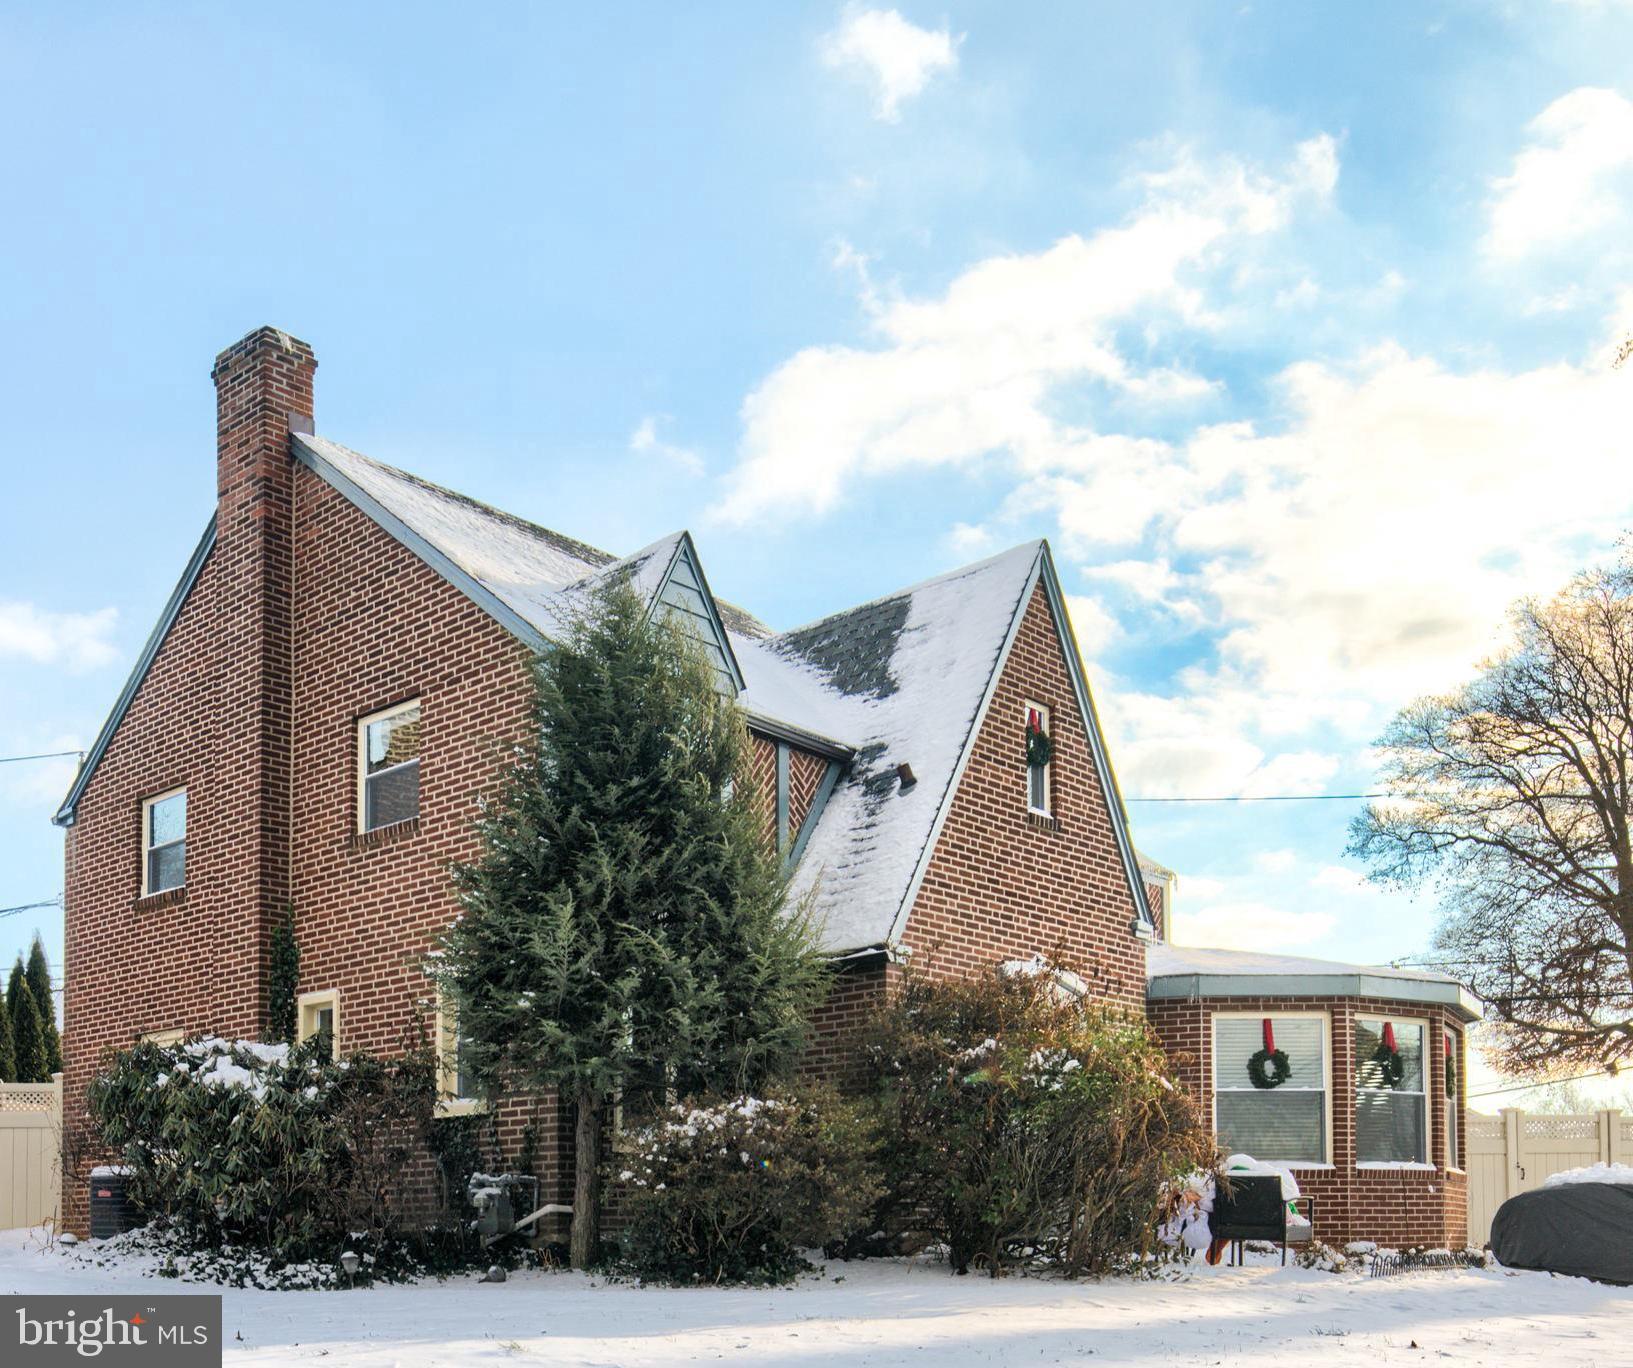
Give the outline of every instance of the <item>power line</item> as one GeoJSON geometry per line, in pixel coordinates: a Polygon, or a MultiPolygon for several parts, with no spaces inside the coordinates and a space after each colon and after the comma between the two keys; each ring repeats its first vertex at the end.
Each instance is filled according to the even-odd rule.
{"type": "Polygon", "coordinates": [[[57,758],[75,757],[84,758],[85,752],[78,750],[69,750],[69,751],[0,757],[0,763],[10,763],[57,758]]]}
{"type": "Polygon", "coordinates": [[[0,917],[18,914],[26,911],[61,905],[61,894],[48,899],[10,907],[0,908],[0,917]]]}
{"type": "Polygon", "coordinates": [[[1313,801],[1349,801],[1391,797],[1388,793],[1348,793],[1344,794],[1189,796],[1177,797],[1127,797],[1123,801],[1133,803],[1209,803],[1274,802],[1313,801]]]}
{"type": "Polygon", "coordinates": [[[1559,1085],[1602,1077],[1619,1077],[1619,1071],[1615,1069],[1606,1069],[1562,1079],[1549,1079],[1527,1084],[1518,1084],[1508,1087],[1467,1094],[1466,1100],[1495,1096],[1549,1086],[1559,1085]]]}

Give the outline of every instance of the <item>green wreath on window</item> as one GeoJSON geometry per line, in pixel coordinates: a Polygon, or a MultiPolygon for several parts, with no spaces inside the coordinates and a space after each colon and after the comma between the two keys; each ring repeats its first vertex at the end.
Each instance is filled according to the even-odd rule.
{"type": "Polygon", "coordinates": [[[1266,1017],[1261,1022],[1263,1048],[1254,1053],[1248,1061],[1247,1070],[1250,1082],[1257,1089],[1268,1090],[1278,1088],[1287,1082],[1291,1075],[1290,1063],[1285,1052],[1276,1046],[1272,1018],[1266,1017]]]}
{"type": "Polygon", "coordinates": [[[1455,1100],[1458,1095],[1457,1065],[1455,1055],[1448,1049],[1445,1058],[1445,1090],[1447,1098],[1455,1100]]]}
{"type": "Polygon", "coordinates": [[[1370,1060],[1380,1070],[1382,1086],[1391,1089],[1398,1088],[1405,1078],[1405,1063],[1397,1046],[1392,1022],[1385,1022],[1380,1043],[1370,1060]]]}
{"type": "Polygon", "coordinates": [[[1026,747],[1025,752],[1027,766],[1038,767],[1048,765],[1052,759],[1053,747],[1049,737],[1040,727],[1029,726],[1026,733],[1026,747]]]}
{"type": "Polygon", "coordinates": [[[1281,1086],[1288,1081],[1291,1075],[1290,1063],[1285,1052],[1279,1049],[1260,1049],[1251,1056],[1247,1066],[1248,1076],[1253,1086],[1258,1089],[1273,1089],[1281,1086]]]}

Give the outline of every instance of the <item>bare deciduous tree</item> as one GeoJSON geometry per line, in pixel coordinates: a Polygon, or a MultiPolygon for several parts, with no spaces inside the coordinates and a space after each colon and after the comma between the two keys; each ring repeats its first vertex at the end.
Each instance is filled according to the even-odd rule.
{"type": "Polygon", "coordinates": [[[1510,1072],[1584,1065],[1613,1068],[1633,1056],[1633,848],[1630,844],[1630,788],[1633,784],[1633,556],[1610,567],[1583,573],[1552,601],[1522,601],[1513,612],[1515,640],[1459,692],[1415,701],[1390,724],[1380,742],[1387,799],[1372,804],[1352,825],[1350,852],[1369,862],[1372,880],[1387,886],[1430,889],[1439,895],[1442,915],[1435,944],[1494,1011],[1497,1060],[1510,1072]]]}

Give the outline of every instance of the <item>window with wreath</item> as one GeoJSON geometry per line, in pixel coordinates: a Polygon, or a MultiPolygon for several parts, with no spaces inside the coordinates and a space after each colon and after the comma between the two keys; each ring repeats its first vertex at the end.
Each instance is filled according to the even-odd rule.
{"type": "Polygon", "coordinates": [[[359,830],[368,832],[419,816],[420,766],[420,704],[416,699],[365,717],[358,723],[359,769],[359,830]]]}
{"type": "Polygon", "coordinates": [[[1355,1019],[1356,1162],[1376,1164],[1422,1164],[1427,1162],[1427,1135],[1425,1023],[1408,1019],[1361,1017],[1355,1019]]]}
{"type": "Polygon", "coordinates": [[[1443,1056],[1445,1107],[1446,1162],[1448,1167],[1461,1168],[1459,1142],[1462,1096],[1463,1063],[1460,1038],[1454,1031],[1443,1031],[1443,1056]]]}
{"type": "Polygon", "coordinates": [[[1025,706],[1025,752],[1027,768],[1027,802],[1029,811],[1046,816],[1051,814],[1053,745],[1051,735],[1049,710],[1041,704],[1029,702],[1025,706]]]}
{"type": "Polygon", "coordinates": [[[1244,1153],[1265,1162],[1317,1164],[1328,1163],[1327,1024],[1325,1016],[1308,1014],[1275,1015],[1217,1014],[1212,1021],[1215,1128],[1225,1153],[1244,1153]]]}

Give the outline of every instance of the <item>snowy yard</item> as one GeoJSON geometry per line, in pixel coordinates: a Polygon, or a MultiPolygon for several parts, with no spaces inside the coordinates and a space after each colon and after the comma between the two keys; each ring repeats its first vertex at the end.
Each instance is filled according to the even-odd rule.
{"type": "MultiPolygon", "coordinates": [[[[954,1278],[935,1264],[840,1263],[792,1288],[772,1291],[659,1290],[601,1283],[572,1273],[521,1273],[502,1286],[463,1279],[349,1293],[224,1291],[227,1362],[238,1364],[430,1365],[539,1362],[557,1365],[666,1365],[722,1360],[771,1365],[935,1365],[1084,1363],[1237,1365],[1514,1364],[1633,1366],[1633,1291],[1528,1273],[1427,1272],[1382,1279],[1260,1267],[1208,1270],[1168,1283],[1065,1284],[1035,1279],[954,1278]]],[[[72,1263],[26,1232],[0,1232],[0,1292],[200,1292],[212,1287],[143,1278],[135,1260],[116,1272],[72,1263]]]]}

